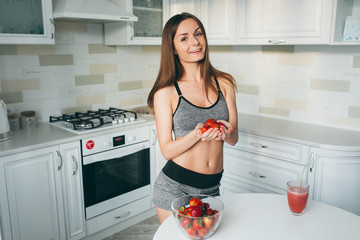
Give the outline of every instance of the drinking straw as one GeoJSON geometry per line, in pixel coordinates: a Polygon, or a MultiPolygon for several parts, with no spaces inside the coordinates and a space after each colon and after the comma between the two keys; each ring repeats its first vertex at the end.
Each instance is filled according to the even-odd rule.
{"type": "Polygon", "coordinates": [[[302,180],[304,172],[304,171],[308,165],[309,161],[308,161],[306,165],[304,167],[302,171],[300,182],[300,189],[302,186],[302,180]]]}
{"type": "Polygon", "coordinates": [[[301,177],[300,180],[300,189],[302,186],[302,180],[305,169],[308,167],[310,160],[311,159],[313,158],[313,152],[310,156],[310,157],[307,162],[302,171],[301,177]]]}

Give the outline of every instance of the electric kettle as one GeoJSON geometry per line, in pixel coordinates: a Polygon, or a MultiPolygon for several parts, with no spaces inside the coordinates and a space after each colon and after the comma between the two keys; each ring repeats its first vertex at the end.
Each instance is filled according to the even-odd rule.
{"type": "Polygon", "coordinates": [[[11,137],[11,133],[8,119],[7,114],[7,109],[5,104],[3,100],[0,100],[0,141],[3,141],[8,139],[11,137]]]}

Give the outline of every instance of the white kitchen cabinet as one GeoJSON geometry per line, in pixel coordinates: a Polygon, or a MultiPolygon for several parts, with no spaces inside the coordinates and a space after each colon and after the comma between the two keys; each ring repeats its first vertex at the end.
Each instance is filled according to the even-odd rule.
{"type": "Polygon", "coordinates": [[[79,239],[86,236],[85,219],[84,205],[83,192],[82,169],[81,157],[80,152],[80,143],[77,141],[60,145],[60,152],[57,152],[62,159],[62,165],[59,170],[61,171],[62,177],[62,187],[64,203],[65,218],[66,234],[66,239],[70,240],[74,240],[79,239]]]}
{"type": "Polygon", "coordinates": [[[0,44],[54,44],[54,27],[52,13],[52,3],[48,0],[34,0],[30,1],[16,0],[10,1],[1,1],[0,14],[0,44]]]}
{"type": "MultiPolygon", "coordinates": [[[[224,149],[224,175],[222,181],[222,194],[245,192],[277,193],[286,194],[286,184],[288,180],[299,180],[303,169],[307,161],[308,155],[308,147],[293,143],[286,142],[273,139],[256,136],[249,134],[239,133],[239,142],[234,146],[226,145],[224,149]]],[[[307,180],[307,175],[306,171],[302,179],[307,180]]]]}
{"type": "Polygon", "coordinates": [[[333,0],[269,0],[265,1],[259,0],[237,0],[236,23],[236,44],[245,45],[261,45],[284,44],[288,45],[317,44],[330,44],[332,14],[333,8],[333,0]]]}
{"type": "Polygon", "coordinates": [[[1,180],[1,203],[2,209],[5,239],[65,239],[65,233],[64,216],[61,186],[61,172],[57,170],[56,153],[59,147],[49,147],[42,149],[21,153],[6,157],[1,158],[0,174],[1,180]]]}
{"type": "Polygon", "coordinates": [[[132,13],[138,17],[138,22],[104,23],[105,41],[105,45],[160,45],[163,26],[167,20],[164,14],[164,9],[168,9],[168,0],[151,0],[147,1],[137,0],[127,0],[123,1],[124,7],[127,11],[132,13]]]}
{"type": "Polygon", "coordinates": [[[168,13],[168,19],[174,15],[183,12],[188,12],[195,15],[200,19],[203,24],[205,28],[208,40],[209,45],[233,45],[235,42],[235,30],[236,0],[170,0],[169,8],[168,13]]]}
{"type": "Polygon", "coordinates": [[[5,239],[72,239],[79,239],[86,236],[84,210],[82,195],[82,179],[80,167],[80,147],[79,142],[75,142],[58,146],[49,147],[4,157],[0,158],[0,171],[1,210],[4,235],[5,239]]]}
{"type": "Polygon", "coordinates": [[[340,151],[317,148],[311,148],[311,153],[314,154],[314,159],[313,170],[309,173],[309,177],[313,185],[313,199],[322,202],[341,208],[354,213],[360,216],[360,206],[359,202],[360,196],[360,152],[356,151],[340,151]]]}
{"type": "Polygon", "coordinates": [[[359,45],[360,41],[343,41],[343,35],[346,18],[346,17],[351,16],[355,16],[359,17],[360,15],[360,0],[334,0],[335,3],[333,15],[332,34],[333,32],[332,39],[332,45],[359,45]]]}

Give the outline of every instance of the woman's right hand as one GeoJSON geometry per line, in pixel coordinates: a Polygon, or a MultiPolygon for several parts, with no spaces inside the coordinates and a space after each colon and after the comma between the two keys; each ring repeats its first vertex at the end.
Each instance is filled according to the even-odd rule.
{"type": "Polygon", "coordinates": [[[204,125],[204,123],[198,123],[196,127],[195,126],[195,130],[197,133],[197,137],[202,141],[209,141],[214,140],[218,138],[220,133],[221,133],[219,129],[215,128],[209,128],[206,132],[202,132],[201,129],[204,125]]]}

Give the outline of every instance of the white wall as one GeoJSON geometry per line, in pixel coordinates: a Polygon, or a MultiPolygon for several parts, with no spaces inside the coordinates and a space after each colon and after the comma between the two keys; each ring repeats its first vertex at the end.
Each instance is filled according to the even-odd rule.
{"type": "MultiPolygon", "coordinates": [[[[0,46],[0,99],[4,99],[10,109],[17,113],[26,110],[35,110],[40,121],[48,121],[49,116],[76,111],[112,107],[130,108],[146,104],[147,95],[157,74],[160,58],[160,47],[123,46],[113,47],[104,46],[103,29],[102,24],[95,24],[56,22],[56,46],[33,46],[16,45],[0,46]]],[[[239,112],[331,126],[360,131],[360,48],[356,46],[260,46],[219,46],[210,48],[211,61],[214,66],[233,75],[238,82],[237,104],[239,112]]]]}

